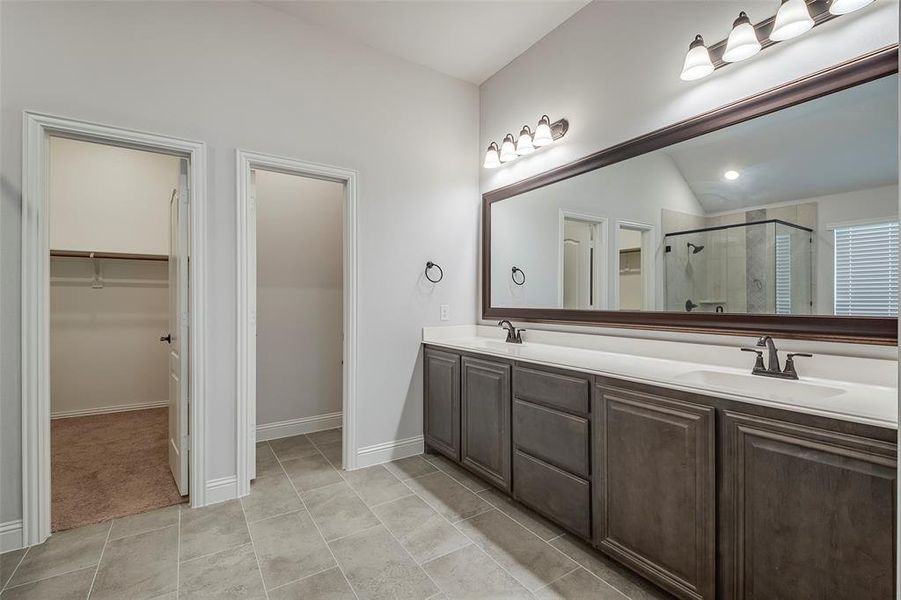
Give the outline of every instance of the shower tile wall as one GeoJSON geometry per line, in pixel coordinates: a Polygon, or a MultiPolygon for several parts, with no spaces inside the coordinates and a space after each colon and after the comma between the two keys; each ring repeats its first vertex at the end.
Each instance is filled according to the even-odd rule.
{"type": "MultiPolygon", "coordinates": [[[[775,312],[775,249],[771,226],[745,227],[733,228],[693,235],[681,236],[679,242],[671,244],[671,251],[666,257],[666,310],[683,310],[687,298],[698,304],[696,311],[714,312],[719,305],[727,312],[775,312]],[[690,254],[686,242],[705,245],[705,250],[697,254],[690,254]]],[[[709,216],[696,215],[663,209],[661,216],[663,232],[681,231],[777,219],[815,229],[817,222],[817,204],[812,202],[794,205],[709,216]]],[[[793,254],[792,269],[792,311],[798,315],[809,311],[809,297],[815,297],[815,282],[810,282],[815,266],[808,268],[811,259],[793,254]]]]}

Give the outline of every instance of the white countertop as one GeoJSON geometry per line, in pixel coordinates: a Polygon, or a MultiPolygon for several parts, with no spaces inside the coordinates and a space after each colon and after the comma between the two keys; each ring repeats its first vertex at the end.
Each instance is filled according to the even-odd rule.
{"type": "Polygon", "coordinates": [[[884,370],[889,365],[861,363],[849,367],[874,370],[871,379],[881,384],[806,376],[804,359],[797,359],[796,364],[801,377],[798,381],[778,379],[749,375],[754,357],[731,348],[726,352],[742,354],[748,368],[690,361],[683,358],[701,353],[686,352],[684,347],[679,358],[642,356],[635,353],[633,346],[628,353],[558,344],[526,341],[521,345],[504,343],[501,333],[478,328],[426,328],[422,341],[431,345],[472,352],[632,381],[651,384],[733,400],[888,428],[897,429],[898,391],[896,385],[883,385],[888,378],[877,370],[884,370]]]}

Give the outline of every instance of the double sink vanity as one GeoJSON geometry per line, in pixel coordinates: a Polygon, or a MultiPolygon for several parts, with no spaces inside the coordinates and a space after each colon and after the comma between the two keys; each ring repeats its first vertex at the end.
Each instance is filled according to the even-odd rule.
{"type": "MultiPolygon", "coordinates": [[[[749,363],[746,370],[718,363],[693,363],[678,359],[679,343],[670,355],[646,356],[591,347],[585,336],[534,332],[540,342],[508,343],[494,327],[436,328],[424,334],[424,429],[427,451],[439,452],[678,598],[890,598],[894,596],[897,389],[890,384],[891,375],[862,374],[856,383],[804,376],[798,381],[751,376],[751,357],[733,348],[720,348],[749,363]],[[874,379],[885,386],[861,382],[874,379]]],[[[859,369],[867,370],[873,361],[861,359],[859,369]]]]}

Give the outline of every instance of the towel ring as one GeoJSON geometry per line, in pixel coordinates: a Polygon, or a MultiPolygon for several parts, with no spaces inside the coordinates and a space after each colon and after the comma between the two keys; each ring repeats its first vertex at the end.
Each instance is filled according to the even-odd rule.
{"type": "Polygon", "coordinates": [[[428,261],[424,272],[425,276],[429,281],[433,283],[437,283],[442,280],[444,275],[443,270],[439,265],[431,261],[428,261]],[[428,272],[433,268],[438,269],[439,273],[437,279],[432,279],[428,272]]]}
{"type": "Polygon", "coordinates": [[[516,285],[522,286],[526,281],[526,277],[524,271],[514,265],[512,268],[511,277],[513,281],[516,285]],[[518,273],[521,274],[521,280],[517,280],[516,274],[518,273]]]}

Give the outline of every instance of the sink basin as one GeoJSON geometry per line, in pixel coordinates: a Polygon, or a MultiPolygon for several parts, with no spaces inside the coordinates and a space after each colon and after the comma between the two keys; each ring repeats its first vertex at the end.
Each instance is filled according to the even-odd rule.
{"type": "Polygon", "coordinates": [[[472,346],[491,350],[502,351],[510,351],[521,347],[525,344],[518,344],[508,343],[502,340],[484,339],[478,339],[472,346]]]}
{"type": "Polygon", "coordinates": [[[829,398],[843,394],[844,390],[839,388],[809,383],[803,381],[787,380],[761,376],[740,374],[727,372],[699,370],[689,372],[675,377],[675,379],[694,386],[733,390],[738,393],[775,397],[799,401],[829,398]]]}

